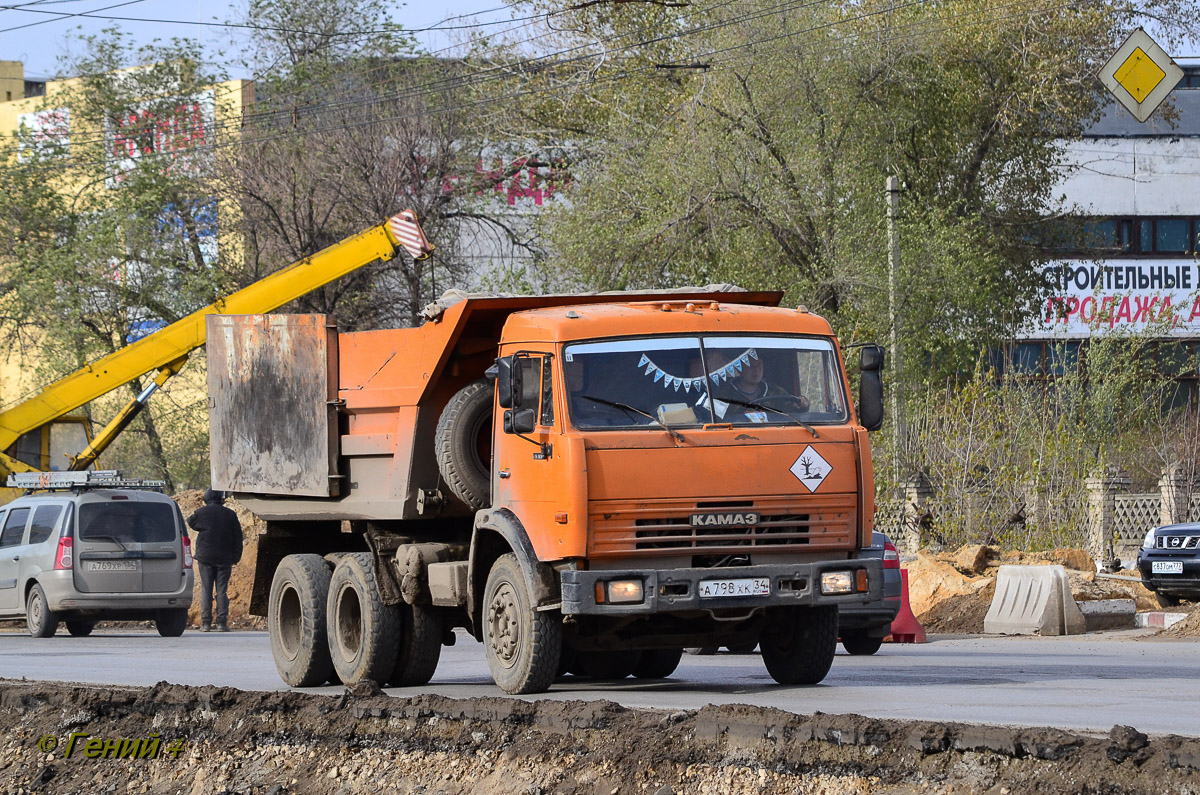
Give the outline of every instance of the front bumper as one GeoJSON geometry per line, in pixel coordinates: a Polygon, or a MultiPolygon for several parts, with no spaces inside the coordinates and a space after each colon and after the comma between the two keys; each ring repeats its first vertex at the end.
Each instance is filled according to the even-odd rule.
{"type": "Polygon", "coordinates": [[[562,614],[567,615],[597,615],[606,616],[681,613],[692,611],[745,610],[767,607],[837,605],[858,607],[883,606],[882,564],[879,560],[865,559],[721,568],[697,568],[650,570],[642,569],[562,571],[562,614]],[[701,581],[764,578],[770,579],[770,594],[758,596],[701,597],[698,591],[701,581]],[[595,586],[598,581],[641,579],[643,586],[644,601],[634,604],[598,604],[595,599],[595,586]],[[821,594],[819,586],[822,572],[849,571],[854,580],[859,569],[867,571],[868,588],[867,592],[832,595],[821,594]]]}
{"type": "Polygon", "coordinates": [[[1181,555],[1177,553],[1143,550],[1138,554],[1137,567],[1144,585],[1152,591],[1174,594],[1200,594],[1200,557],[1181,555]],[[1183,570],[1181,574],[1164,574],[1152,572],[1152,563],[1158,561],[1181,561],[1183,570]]]}

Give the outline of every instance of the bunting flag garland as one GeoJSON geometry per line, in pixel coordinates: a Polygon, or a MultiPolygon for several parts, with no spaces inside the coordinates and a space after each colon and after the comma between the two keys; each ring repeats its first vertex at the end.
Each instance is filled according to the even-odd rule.
{"type": "Polygon", "coordinates": [[[654,383],[662,382],[663,387],[678,392],[681,386],[687,394],[694,388],[698,394],[703,388],[707,377],[716,385],[740,374],[751,358],[759,359],[756,349],[749,349],[739,357],[703,377],[677,377],[663,370],[646,355],[642,354],[637,366],[640,371],[644,368],[644,375],[653,375],[654,383]]]}

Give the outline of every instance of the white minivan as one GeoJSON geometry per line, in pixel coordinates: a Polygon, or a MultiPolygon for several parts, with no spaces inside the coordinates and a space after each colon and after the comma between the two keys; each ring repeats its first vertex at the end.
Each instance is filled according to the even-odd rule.
{"type": "Polygon", "coordinates": [[[181,636],[192,599],[193,579],[191,547],[177,503],[154,489],[158,482],[124,480],[114,471],[66,473],[25,473],[10,475],[8,486],[27,489],[25,495],[0,508],[0,619],[25,617],[31,636],[51,637],[62,622],[72,636],[88,636],[99,620],[153,620],[161,636],[181,636]]]}

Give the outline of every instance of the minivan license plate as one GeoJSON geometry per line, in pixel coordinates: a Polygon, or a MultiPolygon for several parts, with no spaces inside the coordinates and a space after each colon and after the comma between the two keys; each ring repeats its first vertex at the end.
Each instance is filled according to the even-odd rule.
{"type": "Polygon", "coordinates": [[[1183,574],[1183,565],[1182,561],[1152,561],[1152,573],[1157,574],[1183,574]]]}
{"type": "Polygon", "coordinates": [[[89,561],[86,568],[90,571],[137,571],[137,562],[132,560],[114,560],[112,561],[89,561]]]}
{"type": "Polygon", "coordinates": [[[702,581],[699,585],[699,597],[704,598],[727,597],[762,596],[770,595],[770,579],[765,577],[749,578],[702,581]]]}

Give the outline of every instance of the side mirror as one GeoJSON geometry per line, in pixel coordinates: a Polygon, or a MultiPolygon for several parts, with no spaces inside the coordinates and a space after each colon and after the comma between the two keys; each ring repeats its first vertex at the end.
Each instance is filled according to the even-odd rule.
{"type": "Polygon", "coordinates": [[[496,387],[500,408],[511,408],[518,401],[522,391],[521,372],[519,367],[514,367],[513,357],[496,358],[496,387]]]}
{"type": "Polygon", "coordinates": [[[537,423],[536,411],[532,409],[520,409],[514,410],[510,409],[504,412],[503,423],[503,431],[508,434],[526,434],[534,431],[537,423]]]}
{"type": "Polygon", "coordinates": [[[860,354],[860,371],[865,372],[879,372],[884,368],[885,358],[885,349],[881,346],[874,344],[870,344],[863,347],[860,354]]]}
{"type": "Polygon", "coordinates": [[[882,378],[880,372],[863,370],[860,375],[859,400],[859,420],[868,431],[877,431],[882,425],[884,414],[882,378]]]}

